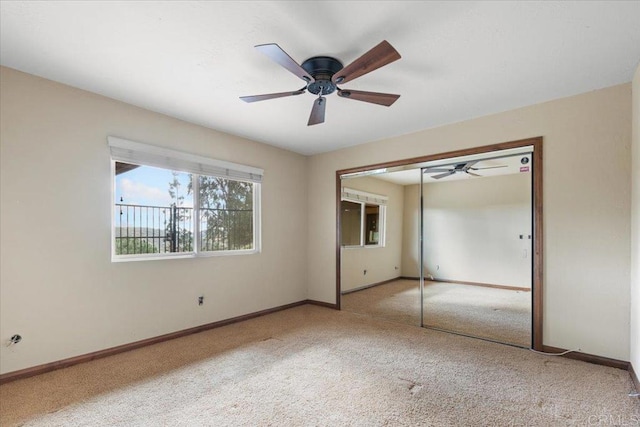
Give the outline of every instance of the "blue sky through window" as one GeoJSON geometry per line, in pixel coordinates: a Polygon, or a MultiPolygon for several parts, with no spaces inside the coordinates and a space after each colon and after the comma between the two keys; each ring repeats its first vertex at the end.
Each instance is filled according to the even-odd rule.
{"type": "MultiPolygon", "coordinates": [[[[193,194],[187,194],[189,181],[189,173],[178,172],[176,176],[179,183],[178,196],[185,197],[180,204],[169,193],[170,184],[175,179],[171,170],[146,166],[140,166],[134,169],[116,175],[115,188],[115,204],[120,204],[128,206],[115,206],[115,223],[117,227],[133,227],[162,230],[166,227],[171,215],[169,207],[176,203],[179,207],[188,208],[193,208],[193,194]]],[[[192,229],[190,210],[180,210],[178,228],[192,229]]]]}
{"type": "MultiPolygon", "coordinates": [[[[131,205],[139,205],[165,207],[170,206],[177,201],[171,198],[169,192],[169,183],[173,181],[173,176],[170,170],[146,166],[141,166],[137,168],[123,173],[116,176],[115,202],[131,205]]],[[[193,207],[193,194],[187,194],[187,189],[189,181],[189,174],[180,172],[177,177],[180,184],[179,195],[184,197],[182,207],[193,207]]]]}

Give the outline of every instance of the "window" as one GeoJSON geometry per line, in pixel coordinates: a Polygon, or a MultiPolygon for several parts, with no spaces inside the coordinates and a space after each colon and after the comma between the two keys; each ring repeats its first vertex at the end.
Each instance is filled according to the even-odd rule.
{"type": "Polygon", "coordinates": [[[379,245],[379,226],[380,210],[380,206],[368,204],[365,204],[365,245],[379,245]]]}
{"type": "Polygon", "coordinates": [[[115,138],[109,137],[112,161],[114,205],[112,227],[112,259],[116,261],[173,257],[188,257],[210,255],[255,253],[259,251],[259,220],[261,169],[211,159],[115,138]]]}
{"type": "Polygon", "coordinates": [[[223,251],[252,250],[254,245],[253,230],[253,183],[244,182],[209,176],[199,176],[198,182],[199,228],[199,251],[223,251]]]}
{"type": "Polygon", "coordinates": [[[377,247],[384,246],[384,234],[385,214],[387,197],[364,192],[347,188],[343,188],[341,200],[341,245],[348,247],[377,247]]]}

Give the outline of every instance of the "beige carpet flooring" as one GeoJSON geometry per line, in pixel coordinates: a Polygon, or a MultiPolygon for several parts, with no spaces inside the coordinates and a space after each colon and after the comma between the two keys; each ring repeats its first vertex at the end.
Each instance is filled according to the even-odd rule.
{"type": "MultiPolygon", "coordinates": [[[[426,281],[424,291],[425,302],[424,317],[425,326],[527,347],[531,345],[531,292],[500,289],[460,284],[426,281]]],[[[420,325],[420,298],[418,281],[400,279],[392,282],[343,295],[341,302],[343,310],[413,325],[420,325]]]]}
{"type": "Polygon", "coordinates": [[[620,425],[629,425],[640,417],[640,400],[628,396],[633,386],[628,372],[564,358],[539,355],[528,350],[339,311],[308,305],[82,364],[0,386],[0,425],[5,426],[436,426],[525,426],[610,425],[594,423],[612,419],[620,425]]]}

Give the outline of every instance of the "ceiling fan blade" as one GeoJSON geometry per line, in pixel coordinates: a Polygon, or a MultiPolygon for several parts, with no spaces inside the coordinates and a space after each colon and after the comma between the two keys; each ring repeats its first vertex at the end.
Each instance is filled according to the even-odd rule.
{"type": "Polygon", "coordinates": [[[465,164],[462,165],[464,166],[460,169],[466,172],[467,171],[470,169],[472,169],[472,166],[479,162],[481,160],[476,160],[474,161],[470,161],[465,164]]]}
{"type": "Polygon", "coordinates": [[[325,118],[326,99],[323,97],[318,97],[314,103],[308,122],[308,126],[319,124],[324,122],[325,118]]]}
{"type": "Polygon", "coordinates": [[[424,170],[424,173],[428,173],[443,172],[447,172],[452,171],[451,169],[437,168],[430,168],[424,170]]]}
{"type": "Polygon", "coordinates": [[[343,98],[352,99],[365,102],[372,103],[385,106],[391,106],[400,96],[400,95],[372,92],[352,90],[339,90],[338,95],[343,98]]]}
{"type": "Polygon", "coordinates": [[[364,54],[347,66],[333,75],[332,81],[337,84],[345,83],[395,61],[401,58],[400,54],[394,49],[392,45],[385,40],[364,54]]]}
{"type": "Polygon", "coordinates": [[[300,78],[308,82],[314,82],[315,80],[312,76],[295,61],[278,45],[274,43],[270,44],[257,45],[255,48],[300,78]]]}
{"type": "Polygon", "coordinates": [[[467,171],[466,172],[467,174],[477,177],[481,177],[483,176],[467,171]]]}
{"type": "Polygon", "coordinates": [[[452,170],[448,171],[448,172],[433,176],[430,178],[436,179],[440,179],[450,175],[452,175],[456,172],[452,170]]]}
{"type": "Polygon", "coordinates": [[[472,167],[469,169],[474,170],[480,170],[489,169],[500,168],[507,167],[507,165],[500,165],[498,166],[485,167],[477,168],[472,167]]]}
{"type": "Polygon", "coordinates": [[[249,96],[243,96],[239,98],[248,103],[266,100],[284,97],[298,95],[303,94],[306,90],[299,90],[297,91],[268,94],[249,96]]]}

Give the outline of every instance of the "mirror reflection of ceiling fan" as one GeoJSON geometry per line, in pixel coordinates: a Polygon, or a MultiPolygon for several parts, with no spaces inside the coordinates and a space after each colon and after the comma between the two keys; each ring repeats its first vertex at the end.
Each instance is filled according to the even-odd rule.
{"type": "Polygon", "coordinates": [[[430,168],[426,168],[423,173],[434,173],[440,172],[442,173],[430,177],[434,179],[439,179],[459,173],[465,173],[477,177],[483,176],[470,171],[477,171],[487,169],[491,169],[507,167],[507,165],[492,166],[486,167],[473,167],[481,160],[477,160],[468,162],[457,164],[451,169],[447,169],[438,167],[430,168]]]}

